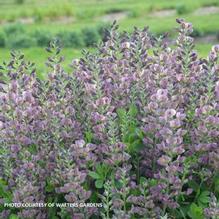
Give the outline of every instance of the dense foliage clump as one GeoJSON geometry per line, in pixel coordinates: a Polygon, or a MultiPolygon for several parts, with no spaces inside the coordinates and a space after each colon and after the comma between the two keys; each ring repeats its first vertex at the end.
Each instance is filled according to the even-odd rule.
{"type": "Polygon", "coordinates": [[[219,69],[218,59],[219,46],[213,46],[207,58],[200,58],[194,50],[193,40],[190,36],[192,32],[192,25],[182,20],[177,20],[180,26],[175,46],[169,46],[166,34],[156,39],[146,28],[142,30],[135,28],[132,34],[118,32],[115,23],[95,53],[84,53],[84,58],[72,62],[73,73],[65,73],[61,65],[63,58],[59,56],[60,48],[55,40],[47,50],[52,54],[47,63],[49,70],[47,79],[39,80],[36,76],[33,64],[26,62],[23,56],[12,53],[12,60],[1,67],[2,74],[0,104],[0,191],[1,203],[67,203],[102,203],[104,207],[70,208],[1,208],[1,218],[6,218],[13,214],[20,218],[120,218],[145,218],[149,219],[166,218],[189,218],[193,219],[218,218],[219,192],[219,69]]]}
{"type": "Polygon", "coordinates": [[[0,47],[2,48],[6,47],[11,49],[15,49],[36,47],[47,47],[52,38],[58,40],[62,42],[63,47],[68,48],[73,48],[77,49],[85,47],[94,47],[101,40],[105,41],[105,29],[107,29],[111,26],[107,23],[101,23],[95,26],[91,27],[86,27],[80,31],[60,31],[56,33],[52,33],[47,30],[39,29],[33,32],[27,30],[23,24],[19,23],[15,23],[11,24],[5,25],[2,32],[0,32],[0,47]]]}

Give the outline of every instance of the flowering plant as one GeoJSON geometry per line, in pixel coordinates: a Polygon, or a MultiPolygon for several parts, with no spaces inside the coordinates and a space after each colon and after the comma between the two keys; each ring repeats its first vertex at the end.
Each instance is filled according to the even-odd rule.
{"type": "Polygon", "coordinates": [[[48,76],[42,81],[35,74],[34,64],[25,61],[24,56],[13,52],[11,61],[1,66],[0,123],[0,197],[1,203],[92,203],[102,203],[104,207],[74,208],[9,208],[0,208],[1,218],[9,218],[11,214],[19,218],[130,218],[189,218],[193,219],[210,218],[218,218],[219,184],[219,67],[218,60],[219,46],[214,46],[206,59],[199,57],[194,50],[193,38],[191,38],[192,25],[182,19],[176,19],[179,25],[178,36],[174,45],[169,45],[167,34],[156,38],[145,27],[142,31],[136,28],[131,34],[117,32],[118,27],[115,22],[106,35],[106,40],[98,46],[97,51],[93,53],[84,52],[84,58],[73,60],[72,65],[73,73],[68,73],[63,70],[58,41],[51,42],[47,50],[51,55],[47,62],[48,76]]]}

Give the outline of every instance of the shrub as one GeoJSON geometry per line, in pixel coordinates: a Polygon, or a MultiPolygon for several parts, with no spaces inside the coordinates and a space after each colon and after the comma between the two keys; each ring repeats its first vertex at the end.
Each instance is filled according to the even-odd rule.
{"type": "Polygon", "coordinates": [[[124,12],[124,9],[116,8],[111,8],[105,11],[106,14],[110,14],[113,13],[111,14],[115,13],[119,13],[124,12]]]}
{"type": "Polygon", "coordinates": [[[57,38],[59,38],[64,45],[66,47],[81,48],[83,45],[83,41],[82,37],[79,33],[75,32],[70,32],[64,31],[66,32],[61,32],[57,34],[57,38]]]}
{"type": "Polygon", "coordinates": [[[97,29],[93,28],[86,28],[82,30],[83,42],[84,40],[85,46],[90,47],[91,47],[98,43],[100,37],[99,36],[97,29]]]}
{"type": "Polygon", "coordinates": [[[219,31],[217,31],[216,36],[216,37],[219,42],[219,31]]]}
{"type": "Polygon", "coordinates": [[[5,47],[6,41],[6,37],[4,33],[5,32],[0,32],[0,47],[5,47]]]}
{"type": "Polygon", "coordinates": [[[67,47],[68,43],[69,43],[68,40],[69,40],[68,36],[68,32],[67,31],[63,32],[64,31],[57,33],[56,37],[63,45],[63,46],[67,47]]]}
{"type": "Polygon", "coordinates": [[[219,187],[219,155],[219,68],[218,64],[219,46],[213,46],[206,59],[200,58],[194,50],[193,40],[190,36],[192,32],[192,25],[178,18],[179,30],[175,48],[170,46],[166,35],[155,39],[146,27],[142,30],[136,29],[130,34],[119,34],[115,23],[109,32],[108,41],[101,44],[95,53],[84,52],[84,58],[72,62],[73,73],[67,73],[61,68],[63,58],[59,56],[60,47],[56,40],[46,50],[51,54],[48,60],[48,78],[43,81],[37,78],[32,64],[25,61],[23,55],[12,53],[12,60],[1,67],[2,74],[8,79],[0,96],[0,179],[0,191],[1,203],[42,203],[68,202],[80,206],[61,208],[10,208],[0,209],[2,218],[7,218],[15,213],[21,218],[131,218],[135,219],[146,218],[178,218],[205,219],[216,218],[218,214],[219,187]],[[87,203],[96,203],[96,207],[82,207],[87,203]]]}
{"type": "Polygon", "coordinates": [[[15,34],[23,34],[25,31],[24,25],[20,23],[12,23],[14,24],[9,24],[4,27],[4,31],[7,36],[11,36],[12,34],[13,38],[15,34]]]}
{"type": "Polygon", "coordinates": [[[204,36],[204,35],[203,31],[200,30],[196,28],[194,28],[194,29],[190,36],[195,37],[200,37],[204,36]]]}
{"type": "Polygon", "coordinates": [[[176,7],[177,14],[180,15],[188,13],[189,10],[188,9],[185,4],[178,4],[176,7]]]}
{"type": "Polygon", "coordinates": [[[201,6],[205,7],[218,6],[219,5],[218,1],[210,1],[212,2],[207,2],[203,3],[203,5],[201,6]]]}
{"type": "Polygon", "coordinates": [[[25,0],[15,0],[15,3],[18,4],[24,4],[25,0]]]}
{"type": "Polygon", "coordinates": [[[84,44],[81,34],[80,34],[76,32],[69,32],[68,36],[69,38],[69,46],[75,48],[81,48],[84,44]]]}
{"type": "Polygon", "coordinates": [[[7,46],[10,48],[15,49],[22,48],[26,48],[35,47],[37,45],[36,41],[33,37],[29,36],[26,34],[16,34],[18,35],[8,37],[7,42],[7,46]]]}
{"type": "Polygon", "coordinates": [[[10,48],[16,49],[21,48],[26,48],[36,46],[36,40],[31,36],[27,33],[24,25],[20,23],[15,23],[7,25],[4,27],[4,31],[6,35],[6,45],[10,48]]]}
{"type": "Polygon", "coordinates": [[[45,47],[49,45],[49,43],[52,39],[52,34],[47,31],[37,30],[33,35],[33,36],[36,40],[37,45],[41,47],[45,47]]]}

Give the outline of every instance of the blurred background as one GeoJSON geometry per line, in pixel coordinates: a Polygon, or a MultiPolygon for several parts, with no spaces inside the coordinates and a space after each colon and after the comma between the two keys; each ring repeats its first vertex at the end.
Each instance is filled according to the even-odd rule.
{"type": "Polygon", "coordinates": [[[44,71],[44,64],[48,55],[44,49],[50,40],[55,37],[60,39],[63,43],[64,47],[62,53],[65,57],[65,65],[69,64],[73,58],[81,56],[81,51],[84,47],[92,51],[94,45],[104,37],[103,29],[107,27],[116,19],[120,26],[120,30],[132,31],[133,26],[142,27],[149,26],[151,31],[157,35],[161,34],[165,32],[170,32],[170,35],[174,35],[176,26],[175,18],[184,18],[188,21],[193,23],[194,29],[193,35],[197,44],[196,49],[202,56],[206,56],[212,45],[219,43],[219,0],[117,0],[0,0],[0,63],[9,59],[11,49],[21,50],[25,55],[27,59],[36,63],[39,71],[44,71]]]}

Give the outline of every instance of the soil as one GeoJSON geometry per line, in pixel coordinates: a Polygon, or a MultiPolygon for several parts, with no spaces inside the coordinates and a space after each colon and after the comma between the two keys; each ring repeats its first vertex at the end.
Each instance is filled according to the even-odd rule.
{"type": "Polygon", "coordinates": [[[65,24],[69,24],[74,22],[75,20],[75,18],[70,16],[58,16],[60,17],[51,18],[47,17],[46,19],[45,17],[45,22],[50,23],[65,24]]]}
{"type": "Polygon", "coordinates": [[[21,18],[16,21],[23,24],[33,24],[35,22],[34,19],[35,18],[29,17],[27,18],[21,18]]]}
{"type": "Polygon", "coordinates": [[[195,38],[196,43],[204,43],[209,44],[207,43],[212,44],[214,44],[218,42],[216,34],[211,34],[201,37],[199,37],[195,38]]]}
{"type": "Polygon", "coordinates": [[[114,20],[118,21],[124,19],[128,17],[128,12],[118,12],[114,13],[110,13],[103,16],[98,19],[105,22],[113,22],[114,20]]]}
{"type": "Polygon", "coordinates": [[[202,7],[194,11],[194,15],[207,15],[219,13],[219,7],[214,6],[211,6],[207,7],[202,7]]]}
{"type": "Polygon", "coordinates": [[[150,15],[150,16],[157,17],[162,17],[160,18],[165,17],[170,17],[176,15],[176,10],[172,9],[167,9],[169,10],[165,9],[167,10],[161,10],[152,12],[150,15]]]}

